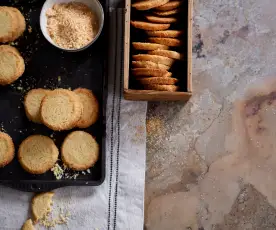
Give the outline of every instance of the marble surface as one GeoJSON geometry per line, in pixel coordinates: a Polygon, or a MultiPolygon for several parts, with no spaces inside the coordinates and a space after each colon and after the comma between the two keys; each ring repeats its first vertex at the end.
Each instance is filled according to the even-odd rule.
{"type": "Polygon", "coordinates": [[[145,212],[145,229],[150,230],[165,230],[169,229],[180,230],[215,230],[276,229],[276,160],[275,123],[276,105],[275,100],[276,80],[276,0],[194,0],[193,48],[193,79],[194,95],[188,103],[174,102],[150,103],[147,122],[147,158],[145,212]]]}

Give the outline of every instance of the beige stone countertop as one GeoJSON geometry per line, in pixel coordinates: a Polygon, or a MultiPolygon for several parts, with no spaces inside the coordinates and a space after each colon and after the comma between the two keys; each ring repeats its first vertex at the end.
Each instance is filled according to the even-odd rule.
{"type": "Polygon", "coordinates": [[[270,230],[276,229],[276,131],[276,109],[275,97],[276,85],[265,77],[276,75],[276,0],[194,0],[193,48],[193,83],[194,93],[189,102],[171,102],[149,103],[147,123],[147,161],[145,199],[145,229],[152,230],[270,230]],[[262,86],[249,96],[244,96],[245,89],[252,84],[256,87],[262,86]],[[263,96],[259,98],[260,91],[263,96]]]}

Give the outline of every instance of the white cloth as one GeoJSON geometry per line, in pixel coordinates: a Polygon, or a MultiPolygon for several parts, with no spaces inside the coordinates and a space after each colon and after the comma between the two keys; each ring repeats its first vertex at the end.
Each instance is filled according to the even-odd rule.
{"type": "MultiPolygon", "coordinates": [[[[122,35],[122,11],[118,13],[113,13],[114,17],[118,19],[113,25],[112,31],[117,34],[116,39],[117,46],[110,44],[114,48],[111,52],[110,57],[111,69],[109,76],[107,113],[106,148],[106,178],[103,184],[98,187],[66,187],[55,190],[54,203],[66,210],[70,211],[71,215],[67,225],[59,225],[54,229],[91,230],[95,229],[102,230],[142,230],[144,218],[144,193],[145,171],[146,132],[145,127],[147,103],[143,102],[133,102],[122,100],[122,60],[121,51],[123,42],[122,35]]],[[[33,194],[17,191],[6,187],[0,186],[0,229],[7,230],[20,229],[25,220],[31,216],[30,209],[30,202],[33,194]]]]}

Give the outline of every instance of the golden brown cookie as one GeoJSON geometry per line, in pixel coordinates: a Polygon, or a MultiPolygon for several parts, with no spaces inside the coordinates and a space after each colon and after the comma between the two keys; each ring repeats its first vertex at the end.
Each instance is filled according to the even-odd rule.
{"type": "Polygon", "coordinates": [[[165,65],[156,63],[149,61],[132,61],[132,66],[135,68],[149,68],[158,69],[169,70],[170,68],[170,67],[165,65]]]}
{"type": "Polygon", "coordinates": [[[83,111],[80,120],[77,122],[76,127],[83,128],[87,128],[92,125],[98,120],[99,114],[99,104],[95,96],[92,92],[91,90],[86,89],[82,88],[79,88],[74,90],[74,92],[78,95],[83,106],[83,111]]]}
{"type": "Polygon", "coordinates": [[[152,42],[165,45],[173,47],[178,47],[182,45],[182,41],[178,39],[174,38],[161,38],[153,37],[148,39],[150,40],[148,41],[152,42]]]}
{"type": "Polygon", "coordinates": [[[38,135],[32,135],[27,138],[20,144],[18,154],[18,159],[23,169],[32,174],[42,174],[46,172],[53,167],[58,159],[59,151],[52,139],[46,136],[38,135]]]}
{"type": "Polygon", "coordinates": [[[149,51],[149,54],[158,55],[174,59],[179,60],[180,60],[184,57],[178,52],[169,50],[156,50],[152,51],[149,51]]]}
{"type": "Polygon", "coordinates": [[[177,19],[173,17],[162,17],[147,15],[149,16],[145,16],[148,21],[155,23],[161,23],[166,24],[173,23],[177,22],[177,19]]]}
{"type": "Polygon", "coordinates": [[[32,200],[31,208],[34,219],[34,222],[36,222],[44,218],[47,214],[51,212],[52,207],[53,203],[52,199],[54,195],[54,192],[47,192],[45,193],[41,193],[37,195],[34,196],[32,200]]]}
{"type": "Polygon", "coordinates": [[[151,84],[147,84],[149,85],[144,84],[144,88],[147,90],[165,91],[167,91],[174,92],[178,90],[180,88],[177,86],[171,85],[167,85],[151,84]]]}
{"type": "Polygon", "coordinates": [[[154,23],[139,21],[131,21],[130,24],[136,28],[140,29],[153,31],[158,30],[167,30],[170,26],[170,24],[164,24],[154,23]]]}
{"type": "Polygon", "coordinates": [[[0,168],[5,166],[10,163],[13,159],[15,154],[15,150],[12,138],[7,134],[3,132],[0,132],[0,168]]]}
{"type": "Polygon", "coordinates": [[[167,3],[162,5],[158,7],[156,7],[157,10],[166,11],[172,10],[177,8],[184,2],[182,1],[178,0],[180,1],[173,1],[167,2],[167,3]]]}
{"type": "Polygon", "coordinates": [[[181,10],[179,9],[172,9],[174,10],[166,11],[154,11],[153,13],[159,16],[169,16],[177,14],[181,12],[181,10]]]}
{"type": "Polygon", "coordinates": [[[86,170],[94,165],[97,161],[99,157],[99,146],[95,139],[88,133],[87,133],[83,131],[75,131],[71,133],[65,138],[65,139],[62,145],[61,151],[61,155],[63,163],[70,168],[77,171],[86,170]]]}
{"type": "Polygon", "coordinates": [[[15,40],[21,36],[25,30],[26,28],[26,24],[25,19],[21,12],[16,8],[12,7],[5,7],[10,11],[16,16],[17,26],[17,30],[15,36],[12,38],[15,40]]]}
{"type": "Polygon", "coordinates": [[[147,10],[161,6],[169,2],[169,0],[148,0],[146,1],[140,1],[133,4],[132,3],[132,7],[136,8],[138,10],[147,10]]]}
{"type": "Polygon", "coordinates": [[[136,69],[132,69],[132,74],[137,77],[171,77],[172,75],[172,73],[167,71],[168,70],[157,69],[141,68],[134,68],[136,69]]]}
{"type": "Polygon", "coordinates": [[[159,64],[167,65],[168,66],[172,66],[172,65],[174,62],[174,60],[170,58],[165,57],[157,55],[143,54],[139,54],[137,55],[133,55],[133,60],[136,61],[149,61],[159,64]]]}
{"type": "Polygon", "coordinates": [[[168,50],[169,48],[169,47],[164,45],[153,43],[136,42],[134,42],[132,43],[132,44],[135,49],[138,50],[158,50],[156,49],[168,50]]]}
{"type": "Polygon", "coordinates": [[[25,66],[23,58],[20,55],[17,49],[13,47],[6,45],[1,45],[0,48],[0,85],[7,85],[12,83],[17,80],[20,76],[22,76],[25,70],[25,66]]]}
{"type": "Polygon", "coordinates": [[[178,82],[178,79],[169,77],[170,78],[158,77],[153,77],[149,78],[142,78],[138,80],[143,84],[148,85],[154,84],[161,85],[173,85],[178,82]]]}
{"type": "Polygon", "coordinates": [[[24,224],[22,227],[22,230],[35,230],[34,225],[33,227],[33,223],[31,219],[28,219],[24,224]]]}
{"type": "Polygon", "coordinates": [[[39,124],[42,123],[41,118],[40,110],[41,106],[41,103],[43,99],[47,94],[51,92],[52,91],[44,89],[38,88],[40,89],[34,89],[29,91],[26,95],[24,99],[24,106],[26,114],[29,120],[39,124]]]}
{"type": "Polygon", "coordinates": [[[175,38],[180,37],[183,33],[183,31],[177,30],[162,30],[164,31],[160,30],[162,31],[146,31],[147,34],[152,37],[169,38],[175,38]]]}
{"type": "Polygon", "coordinates": [[[41,105],[41,118],[43,123],[49,128],[56,131],[67,130],[74,128],[80,119],[82,114],[83,108],[81,101],[77,94],[69,90],[63,89],[57,89],[52,91],[43,98],[41,105]]]}
{"type": "Polygon", "coordinates": [[[14,41],[16,36],[18,32],[17,30],[18,28],[17,18],[15,14],[11,11],[7,9],[9,8],[7,7],[2,6],[1,8],[0,6],[0,23],[1,21],[0,28],[0,42],[2,43],[14,41]]]}

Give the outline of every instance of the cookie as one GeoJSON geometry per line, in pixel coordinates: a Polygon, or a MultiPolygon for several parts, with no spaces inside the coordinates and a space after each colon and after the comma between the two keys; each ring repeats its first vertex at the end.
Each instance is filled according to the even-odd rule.
{"type": "Polygon", "coordinates": [[[181,12],[181,10],[179,9],[172,9],[174,10],[164,11],[154,11],[153,13],[159,16],[168,16],[175,15],[181,12]]]}
{"type": "Polygon", "coordinates": [[[155,9],[163,11],[167,11],[175,9],[179,7],[180,7],[183,2],[184,1],[180,1],[181,0],[177,1],[173,1],[167,2],[167,3],[155,8],[155,9]]]}
{"type": "Polygon", "coordinates": [[[169,2],[169,0],[148,0],[146,1],[140,1],[133,4],[132,3],[132,7],[136,8],[138,10],[147,10],[161,6],[169,2]]]}
{"type": "Polygon", "coordinates": [[[17,30],[15,36],[12,38],[15,40],[21,36],[25,30],[26,28],[26,24],[25,19],[21,12],[16,8],[12,7],[7,7],[12,13],[16,15],[17,25],[17,30]]]}
{"type": "Polygon", "coordinates": [[[159,30],[167,30],[170,26],[170,24],[162,24],[154,23],[139,21],[131,21],[130,24],[136,28],[146,30],[154,30],[152,31],[159,30]]]}
{"type": "Polygon", "coordinates": [[[182,41],[178,39],[174,38],[159,38],[153,37],[148,39],[150,40],[148,41],[152,42],[165,45],[173,47],[178,47],[182,45],[182,41]]]}
{"type": "Polygon", "coordinates": [[[24,224],[22,227],[22,230],[35,230],[34,225],[33,227],[33,223],[31,219],[28,219],[24,224]]]}
{"type": "Polygon", "coordinates": [[[156,50],[152,51],[149,51],[149,54],[158,55],[174,59],[179,60],[180,60],[184,57],[178,52],[169,50],[156,50]]]}
{"type": "Polygon", "coordinates": [[[145,16],[148,21],[155,23],[161,23],[165,24],[178,22],[177,21],[177,19],[173,17],[161,17],[148,15],[146,16],[145,16]]]}
{"type": "Polygon", "coordinates": [[[165,30],[161,31],[146,31],[147,34],[152,37],[169,38],[175,38],[180,37],[183,33],[183,31],[177,30],[165,30]]]}
{"type": "Polygon", "coordinates": [[[13,159],[15,154],[15,150],[12,138],[7,134],[3,132],[0,132],[0,168],[5,166],[9,164],[13,159]]]}
{"type": "Polygon", "coordinates": [[[161,85],[173,85],[178,82],[178,79],[174,78],[155,77],[150,77],[152,78],[143,78],[138,80],[143,84],[148,85],[154,84],[161,85]]]}
{"type": "Polygon", "coordinates": [[[86,170],[94,165],[97,161],[99,157],[99,146],[94,138],[89,134],[83,131],[74,131],[67,136],[64,141],[61,148],[61,155],[63,163],[68,167],[72,169],[77,171],[86,170]]]}
{"type": "Polygon", "coordinates": [[[26,95],[24,99],[24,106],[26,114],[29,120],[39,124],[42,123],[41,118],[40,110],[41,106],[41,103],[43,99],[47,94],[51,92],[50,90],[43,89],[39,88],[41,89],[34,89],[29,91],[26,95]]]}
{"type": "Polygon", "coordinates": [[[91,90],[86,89],[82,88],[79,88],[74,90],[74,92],[78,95],[83,106],[83,111],[81,117],[78,122],[77,121],[76,127],[83,128],[87,128],[92,125],[98,120],[99,114],[99,104],[95,96],[92,92],[91,90]]]}
{"type": "Polygon", "coordinates": [[[165,57],[157,55],[143,54],[139,54],[137,55],[133,55],[133,60],[136,61],[149,61],[159,64],[167,65],[168,66],[172,66],[172,65],[174,62],[174,60],[170,58],[165,57]]]}
{"type": "Polygon", "coordinates": [[[15,40],[14,38],[18,32],[17,31],[17,21],[16,16],[12,11],[8,10],[8,7],[2,7],[4,6],[0,7],[0,42],[3,43],[10,42],[15,40]]]}
{"type": "Polygon", "coordinates": [[[132,44],[135,49],[138,50],[158,50],[156,49],[168,50],[169,48],[169,47],[164,45],[152,43],[137,42],[133,42],[132,44]]]}
{"type": "Polygon", "coordinates": [[[172,75],[173,74],[167,71],[168,70],[156,69],[140,68],[134,68],[136,69],[132,69],[132,73],[134,76],[141,77],[171,77],[172,75]]]}
{"type": "Polygon", "coordinates": [[[25,70],[25,66],[23,58],[21,56],[16,48],[6,45],[1,45],[0,48],[0,85],[7,85],[12,83],[22,76],[25,70]]]}
{"type": "Polygon", "coordinates": [[[149,68],[158,69],[169,70],[170,68],[170,67],[165,65],[156,63],[149,61],[132,61],[132,66],[135,68],[149,68]]]}
{"type": "Polygon", "coordinates": [[[151,84],[144,84],[144,88],[147,90],[165,91],[174,92],[178,90],[180,88],[177,86],[171,85],[167,85],[151,84]]]}
{"type": "Polygon", "coordinates": [[[52,199],[54,195],[54,193],[52,192],[48,192],[44,193],[41,193],[33,197],[31,205],[32,215],[33,213],[34,222],[37,222],[42,219],[50,213],[52,208],[53,203],[52,199]]]}
{"type": "Polygon", "coordinates": [[[46,172],[53,167],[58,159],[59,151],[52,139],[46,136],[38,135],[32,135],[27,138],[20,144],[18,152],[18,158],[20,163],[24,170],[32,174],[42,174],[46,172]]]}
{"type": "Polygon", "coordinates": [[[82,114],[83,108],[81,101],[77,94],[69,90],[63,89],[57,89],[52,91],[43,98],[41,105],[41,118],[43,123],[49,128],[55,131],[69,130],[75,127],[80,119],[82,114]]]}

